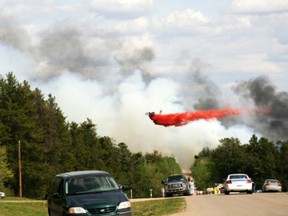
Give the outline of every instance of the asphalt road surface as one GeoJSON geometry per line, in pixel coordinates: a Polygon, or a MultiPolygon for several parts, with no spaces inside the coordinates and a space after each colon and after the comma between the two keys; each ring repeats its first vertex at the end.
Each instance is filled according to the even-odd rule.
{"type": "Polygon", "coordinates": [[[288,216],[288,193],[255,193],[251,195],[244,193],[231,193],[230,195],[226,195],[222,194],[218,195],[201,195],[185,197],[186,201],[186,208],[181,212],[171,216],[253,216],[288,216]]]}

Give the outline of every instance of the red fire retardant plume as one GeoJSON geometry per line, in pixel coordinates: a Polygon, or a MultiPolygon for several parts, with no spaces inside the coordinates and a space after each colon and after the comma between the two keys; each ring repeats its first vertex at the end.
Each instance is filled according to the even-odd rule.
{"type": "Polygon", "coordinates": [[[217,110],[200,110],[193,112],[187,112],[171,114],[157,114],[153,112],[148,113],[148,114],[150,118],[154,123],[158,125],[162,125],[166,127],[169,126],[180,126],[188,124],[191,121],[202,119],[212,119],[217,118],[215,119],[224,118],[229,116],[248,115],[263,115],[269,113],[269,110],[263,108],[257,109],[239,109],[228,107],[225,108],[217,110]]]}

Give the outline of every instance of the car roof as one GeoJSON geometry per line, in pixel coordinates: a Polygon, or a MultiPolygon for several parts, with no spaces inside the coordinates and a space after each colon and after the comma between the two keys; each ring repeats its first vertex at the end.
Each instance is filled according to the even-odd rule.
{"type": "Polygon", "coordinates": [[[176,177],[180,178],[178,177],[186,179],[187,177],[183,174],[173,174],[175,175],[170,175],[166,178],[168,179],[173,178],[178,178],[176,177]]]}
{"type": "Polygon", "coordinates": [[[245,175],[249,176],[247,174],[243,173],[236,173],[232,174],[229,174],[229,176],[234,175],[245,175]]]}
{"type": "Polygon", "coordinates": [[[176,176],[186,176],[183,174],[172,174],[174,175],[170,175],[167,177],[176,176]]]}
{"type": "Polygon", "coordinates": [[[111,174],[105,171],[97,170],[84,170],[82,171],[73,171],[59,174],[55,175],[58,177],[62,177],[66,178],[71,177],[79,177],[84,176],[95,175],[95,174],[97,175],[102,174],[109,175],[111,174]]]}
{"type": "Polygon", "coordinates": [[[278,181],[280,180],[274,179],[267,179],[264,181],[278,181]]]}

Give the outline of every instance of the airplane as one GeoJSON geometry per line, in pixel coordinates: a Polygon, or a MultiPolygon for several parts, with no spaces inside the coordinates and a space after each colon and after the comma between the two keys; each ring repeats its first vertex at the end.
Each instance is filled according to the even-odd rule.
{"type": "Polygon", "coordinates": [[[179,114],[162,114],[162,110],[161,109],[159,114],[157,114],[154,112],[148,112],[144,114],[147,115],[148,115],[151,120],[157,125],[161,125],[166,127],[171,126],[181,126],[187,124],[187,121],[183,121],[179,119],[179,114]]]}

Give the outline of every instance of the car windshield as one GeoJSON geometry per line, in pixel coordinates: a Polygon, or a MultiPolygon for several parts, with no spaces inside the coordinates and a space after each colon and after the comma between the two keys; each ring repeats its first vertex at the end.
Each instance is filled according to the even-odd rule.
{"type": "Polygon", "coordinates": [[[115,190],[119,189],[118,185],[112,177],[108,175],[98,175],[96,176],[87,176],[74,178],[68,179],[70,180],[66,182],[65,187],[66,194],[76,194],[101,192],[115,190]]]}
{"type": "Polygon", "coordinates": [[[232,175],[231,174],[230,179],[232,180],[236,179],[234,180],[243,179],[247,179],[247,176],[245,175],[232,175]]]}
{"type": "Polygon", "coordinates": [[[173,182],[180,181],[184,181],[184,177],[182,176],[169,176],[167,180],[167,182],[173,182]]]}
{"type": "Polygon", "coordinates": [[[276,184],[281,183],[277,180],[268,180],[266,181],[272,184],[276,184]]]}

